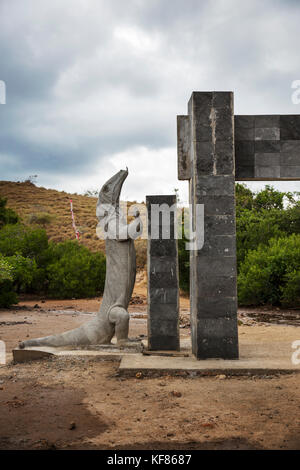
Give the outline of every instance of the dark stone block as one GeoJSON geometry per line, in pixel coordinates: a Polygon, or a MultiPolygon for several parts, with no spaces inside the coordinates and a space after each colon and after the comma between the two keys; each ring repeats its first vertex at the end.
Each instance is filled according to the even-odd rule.
{"type": "Polygon", "coordinates": [[[204,205],[204,212],[205,216],[210,215],[230,215],[234,212],[235,208],[235,202],[233,196],[202,196],[202,202],[204,205]]]}
{"type": "Polygon", "coordinates": [[[207,280],[205,281],[213,282],[216,277],[222,277],[226,276],[231,277],[236,276],[236,258],[228,256],[219,256],[215,258],[210,256],[205,256],[202,252],[199,256],[199,262],[197,266],[197,277],[198,281],[207,280]]]}
{"type": "Polygon", "coordinates": [[[161,205],[173,206],[176,214],[176,195],[170,196],[147,196],[148,220],[148,247],[147,251],[148,257],[148,336],[152,343],[152,350],[157,343],[157,349],[161,349],[161,341],[164,336],[164,349],[170,350],[179,348],[179,297],[178,274],[177,240],[174,239],[174,229],[175,220],[174,213],[171,213],[169,219],[164,219],[161,215],[157,217],[155,223],[151,219],[152,213],[149,209],[151,204],[153,210],[153,204],[161,205]],[[159,235],[161,237],[165,228],[165,234],[172,235],[173,239],[152,239],[153,233],[153,223],[157,224],[156,228],[160,228],[159,235]],[[176,344],[174,347],[174,341],[171,337],[175,337],[176,344]]]}
{"type": "Polygon", "coordinates": [[[295,155],[299,155],[300,153],[300,140],[289,141],[287,140],[285,141],[281,141],[281,152],[284,153],[290,153],[295,155]]]}
{"type": "Polygon", "coordinates": [[[213,358],[220,359],[225,359],[229,360],[238,359],[239,354],[238,347],[238,340],[237,336],[229,337],[222,336],[221,338],[211,338],[209,335],[205,336],[201,335],[193,351],[194,354],[200,359],[209,359],[213,358]]]}
{"type": "Polygon", "coordinates": [[[280,141],[267,141],[261,140],[263,141],[255,141],[255,153],[276,153],[280,152],[280,141]]]}
{"type": "Polygon", "coordinates": [[[205,233],[213,233],[215,236],[220,235],[235,235],[236,228],[235,227],[235,215],[226,215],[222,216],[206,216],[204,221],[204,225],[205,233]]]}
{"type": "MultiPolygon", "coordinates": [[[[172,320],[168,320],[164,318],[162,318],[158,316],[152,315],[149,321],[149,332],[150,336],[155,336],[153,335],[162,336],[162,335],[169,336],[175,336],[178,334],[179,330],[179,325],[178,321],[177,323],[172,320]]],[[[176,310],[174,307],[174,314],[176,314],[176,310]]]]}
{"type": "Polygon", "coordinates": [[[213,95],[213,99],[212,106],[215,108],[227,108],[232,109],[233,105],[233,93],[229,92],[214,92],[213,95]]]}
{"type": "Polygon", "coordinates": [[[243,166],[237,165],[236,168],[236,172],[235,179],[238,180],[242,180],[253,179],[254,177],[255,170],[254,168],[254,164],[250,166],[243,166]]]}
{"type": "Polygon", "coordinates": [[[281,166],[280,169],[280,177],[283,178],[295,179],[299,180],[300,178],[300,165],[298,166],[281,166]]]}
{"type": "MultiPolygon", "coordinates": [[[[193,110],[194,114],[194,122],[198,121],[197,122],[197,126],[202,125],[205,127],[210,127],[211,125],[211,109],[207,107],[199,106],[194,106],[193,110]]],[[[191,140],[195,140],[195,136],[193,136],[191,140]]]]}
{"type": "Polygon", "coordinates": [[[280,116],[278,115],[259,115],[255,116],[255,127],[258,128],[279,128],[280,126],[280,116]]]}
{"type": "Polygon", "coordinates": [[[201,108],[206,108],[210,109],[212,107],[213,101],[213,92],[193,92],[190,100],[189,105],[190,111],[191,109],[191,105],[196,108],[198,107],[201,108]]]}
{"type": "Polygon", "coordinates": [[[226,276],[215,276],[214,278],[210,276],[205,279],[203,278],[198,281],[199,283],[197,286],[197,292],[199,297],[212,297],[220,299],[226,297],[232,297],[236,296],[236,277],[234,276],[230,277],[226,276]]]}
{"type": "Polygon", "coordinates": [[[267,179],[265,180],[272,179],[279,179],[280,177],[280,167],[279,165],[275,166],[260,166],[256,165],[255,168],[255,178],[258,178],[262,180],[267,179]]]}
{"type": "Polygon", "coordinates": [[[234,117],[234,121],[235,129],[237,128],[241,128],[248,129],[254,128],[254,116],[241,115],[237,115],[234,117]]]}
{"type": "Polygon", "coordinates": [[[250,141],[254,140],[254,128],[247,128],[237,127],[234,132],[235,140],[236,141],[250,141]]]}
{"type": "Polygon", "coordinates": [[[234,150],[233,141],[217,141],[215,146],[216,160],[216,169],[218,175],[232,175],[234,172],[234,150]]]}
{"type": "Polygon", "coordinates": [[[211,142],[213,134],[212,133],[212,128],[210,125],[204,126],[200,121],[196,120],[194,121],[193,122],[193,137],[195,141],[204,142],[211,142]]]}
{"type": "Polygon", "coordinates": [[[216,109],[215,137],[217,142],[220,141],[227,141],[232,142],[233,138],[233,122],[231,112],[230,112],[226,109],[218,109],[217,111],[216,109]]]}
{"type": "Polygon", "coordinates": [[[214,169],[214,165],[212,160],[202,159],[201,160],[199,159],[196,164],[197,168],[197,171],[198,175],[213,175],[214,169]]]}
{"type": "Polygon", "coordinates": [[[151,267],[148,275],[151,288],[156,288],[163,287],[167,288],[176,286],[177,280],[177,272],[151,272],[151,267]]]}
{"type": "Polygon", "coordinates": [[[253,166],[254,168],[255,158],[255,154],[250,155],[236,154],[235,157],[235,168],[239,167],[248,166],[253,166]]]}
{"type": "Polygon", "coordinates": [[[249,156],[254,155],[255,151],[255,141],[253,140],[251,141],[236,141],[235,144],[235,154],[239,156],[243,156],[244,155],[248,157],[249,156]]]}
{"type": "Polygon", "coordinates": [[[178,165],[178,180],[190,180],[191,176],[191,125],[189,116],[177,116],[177,143],[178,165]]]}
{"type": "Polygon", "coordinates": [[[216,236],[210,233],[211,234],[205,234],[204,245],[201,251],[200,250],[201,254],[206,255],[215,256],[213,255],[224,256],[236,256],[236,238],[232,235],[222,236],[216,236]]]}
{"type": "Polygon", "coordinates": [[[198,318],[198,329],[202,332],[200,336],[204,337],[204,338],[208,336],[212,338],[218,338],[227,337],[231,338],[237,335],[237,319],[231,316],[229,317],[207,318],[198,318]]]}
{"type": "Polygon", "coordinates": [[[255,155],[255,165],[256,167],[261,166],[269,166],[271,167],[280,165],[280,153],[258,153],[256,154],[255,155]]]}
{"type": "Polygon", "coordinates": [[[155,273],[169,273],[173,272],[175,276],[176,273],[177,267],[177,260],[173,257],[169,256],[159,257],[152,256],[150,270],[151,274],[155,275],[155,273]]]}
{"type": "Polygon", "coordinates": [[[197,297],[197,309],[199,313],[199,317],[204,318],[209,318],[216,319],[221,317],[232,318],[236,320],[237,310],[237,298],[235,297],[220,298],[210,297],[197,297]]]}
{"type": "MultiPolygon", "coordinates": [[[[203,335],[200,325],[201,313],[204,312],[208,319],[223,319],[225,314],[236,319],[236,264],[235,241],[235,207],[234,142],[233,129],[234,125],[233,114],[233,94],[229,92],[214,92],[212,96],[200,93],[197,97],[193,94],[189,109],[190,117],[194,123],[193,169],[195,177],[190,180],[190,200],[192,204],[204,204],[204,245],[202,249],[190,252],[191,292],[191,329],[193,351],[200,360],[201,356],[199,344],[203,335]],[[223,305],[222,311],[216,312],[213,308],[223,305]],[[202,305],[197,301],[200,297],[206,302],[202,305]],[[228,303],[228,299],[234,303],[234,307],[228,303]],[[210,303],[206,303],[210,298],[215,299],[210,303]],[[228,309],[223,310],[226,304],[228,309]]],[[[223,341],[228,332],[224,331],[224,336],[216,339],[219,344],[209,351],[211,357],[218,357],[220,347],[224,353],[223,341]]],[[[250,130],[246,126],[244,140],[248,140],[251,135],[253,165],[254,167],[254,124],[250,130]]],[[[196,220],[192,220],[192,230],[195,231],[196,220]]],[[[237,337],[234,344],[237,350],[237,337]]]]}
{"type": "Polygon", "coordinates": [[[198,157],[196,161],[196,166],[198,174],[203,175],[213,174],[214,164],[214,160],[212,143],[210,142],[195,142],[195,146],[196,154],[200,156],[198,157]]]}
{"type": "Polygon", "coordinates": [[[146,196],[146,203],[147,205],[152,204],[160,204],[158,205],[166,204],[170,206],[176,204],[176,196],[175,194],[173,195],[156,195],[146,196]]]}
{"type": "MultiPolygon", "coordinates": [[[[176,323],[174,319],[178,318],[177,313],[179,305],[179,297],[174,299],[176,293],[168,293],[166,299],[169,303],[164,303],[165,298],[163,294],[159,295],[157,293],[153,295],[153,291],[158,290],[158,289],[151,288],[149,295],[151,302],[148,307],[149,321],[153,318],[153,319],[158,318],[165,320],[173,321],[176,325],[176,323]]],[[[167,291],[171,291],[171,289],[162,288],[161,290],[167,291]]]]}
{"type": "Polygon", "coordinates": [[[253,176],[254,174],[254,141],[237,141],[235,144],[235,175],[239,174],[240,171],[243,173],[243,169],[239,170],[244,167],[248,167],[252,168],[253,176]]]}
{"type": "Polygon", "coordinates": [[[214,152],[214,148],[212,142],[195,142],[195,147],[196,155],[201,159],[204,157],[212,160],[214,152]]]}
{"type": "Polygon", "coordinates": [[[177,336],[173,336],[167,335],[169,336],[161,335],[156,335],[148,337],[148,349],[154,351],[178,351],[180,350],[179,337],[177,336]]]}
{"type": "Polygon", "coordinates": [[[163,287],[156,287],[158,288],[151,287],[150,290],[151,305],[154,309],[155,311],[155,307],[154,304],[163,304],[162,307],[163,309],[165,306],[164,304],[174,304],[178,303],[178,290],[176,286],[174,287],[167,288],[163,287]]]}
{"type": "Polygon", "coordinates": [[[283,166],[300,166],[300,152],[296,154],[290,153],[281,153],[280,156],[280,165],[283,166]]]}
{"type": "Polygon", "coordinates": [[[279,141],[280,139],[280,129],[279,127],[275,128],[255,128],[255,141],[260,140],[267,141],[265,140],[275,141],[279,141]]]}
{"type": "Polygon", "coordinates": [[[151,240],[151,243],[149,248],[149,252],[150,256],[161,257],[175,257],[177,252],[177,248],[176,245],[173,240],[151,240]]]}
{"type": "Polygon", "coordinates": [[[281,140],[300,140],[300,115],[282,115],[280,118],[280,136],[281,140]]]}
{"type": "Polygon", "coordinates": [[[216,176],[199,176],[197,179],[195,191],[195,198],[199,199],[203,196],[225,196],[230,195],[234,196],[235,192],[235,186],[234,175],[218,175],[216,176]]]}

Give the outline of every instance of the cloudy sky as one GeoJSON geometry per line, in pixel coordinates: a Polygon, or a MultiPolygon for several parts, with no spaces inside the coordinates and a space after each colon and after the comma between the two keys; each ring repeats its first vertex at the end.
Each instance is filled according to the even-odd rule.
{"type": "MultiPolygon", "coordinates": [[[[6,105],[0,105],[0,179],[19,181],[37,173],[37,185],[80,193],[87,189],[99,189],[105,180],[120,168],[129,167],[129,176],[123,191],[123,197],[140,201],[148,194],[167,194],[179,187],[183,201],[187,196],[187,183],[177,181],[176,145],[176,114],[186,114],[186,105],[192,90],[231,90],[235,92],[235,114],[300,113],[300,106],[292,103],[292,81],[300,79],[299,48],[300,0],[253,0],[246,2],[237,0],[0,0],[0,80],[5,81],[7,90],[6,105]]],[[[275,185],[281,189],[300,190],[300,184],[287,182],[275,185]]]]}

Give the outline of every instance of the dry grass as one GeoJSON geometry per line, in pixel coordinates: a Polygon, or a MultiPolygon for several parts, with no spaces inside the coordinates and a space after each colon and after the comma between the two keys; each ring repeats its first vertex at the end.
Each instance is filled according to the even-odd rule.
{"type": "MultiPolygon", "coordinates": [[[[98,222],[96,216],[96,208],[97,198],[68,193],[36,186],[29,182],[17,183],[19,182],[0,181],[0,196],[7,198],[7,206],[17,212],[25,225],[29,224],[33,214],[48,213],[51,221],[44,226],[50,241],[59,242],[76,238],[73,230],[70,209],[70,199],[73,199],[73,208],[77,227],[81,232],[79,242],[95,252],[100,251],[105,251],[105,241],[99,240],[96,234],[96,227],[98,222]]],[[[137,264],[140,269],[146,264],[146,240],[139,240],[136,242],[137,254],[137,264]]]]}

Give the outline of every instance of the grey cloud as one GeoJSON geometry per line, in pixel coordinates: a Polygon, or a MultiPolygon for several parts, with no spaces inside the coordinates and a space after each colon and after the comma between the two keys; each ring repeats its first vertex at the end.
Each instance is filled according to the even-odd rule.
{"type": "MultiPolygon", "coordinates": [[[[238,0],[214,1],[185,0],[133,0],[129,2],[122,0],[103,1],[95,0],[52,0],[19,2],[15,0],[2,0],[0,7],[0,79],[5,80],[7,87],[7,105],[0,105],[0,147],[1,179],[17,179],[32,173],[43,173],[43,185],[52,184],[56,179],[63,182],[65,174],[75,179],[82,174],[93,173],[96,166],[102,163],[103,167],[112,168],[115,154],[132,152],[140,164],[135,148],[142,146],[162,154],[164,149],[174,147],[174,157],[169,157],[170,165],[176,165],[176,114],[185,113],[187,101],[193,90],[234,90],[236,113],[300,113],[300,108],[291,103],[291,82],[300,78],[297,56],[300,2],[287,0],[242,2],[238,0]]],[[[157,172],[163,173],[158,182],[162,190],[179,186],[175,178],[169,183],[167,170],[155,153],[155,163],[147,167],[147,176],[141,170],[139,182],[136,188],[136,199],[142,199],[142,191],[150,193],[157,172]]],[[[135,194],[133,185],[129,194],[135,194]]]]}

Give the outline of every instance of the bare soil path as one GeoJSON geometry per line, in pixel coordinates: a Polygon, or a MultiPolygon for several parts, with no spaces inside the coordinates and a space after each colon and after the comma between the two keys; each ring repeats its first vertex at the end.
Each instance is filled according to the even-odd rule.
{"type": "MultiPolygon", "coordinates": [[[[0,366],[0,449],[186,449],[300,449],[300,374],[280,375],[257,377],[207,377],[187,378],[166,376],[157,378],[126,378],[118,376],[118,363],[97,361],[86,358],[56,358],[45,361],[36,361],[32,363],[0,366]]],[[[27,300],[12,310],[0,310],[0,339],[6,342],[8,353],[22,339],[61,331],[78,326],[89,319],[99,309],[100,300],[45,301],[27,300]]],[[[294,323],[296,315],[282,323],[273,324],[274,315],[280,315],[280,319],[290,316],[286,312],[247,309],[240,312],[239,334],[264,342],[280,338],[293,341],[300,338],[300,328],[294,323]]],[[[135,292],[134,302],[130,307],[131,316],[130,327],[131,336],[146,335],[146,302],[142,292],[135,292]]],[[[181,317],[181,336],[189,336],[188,301],[183,299],[181,317]]]]}

